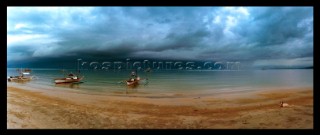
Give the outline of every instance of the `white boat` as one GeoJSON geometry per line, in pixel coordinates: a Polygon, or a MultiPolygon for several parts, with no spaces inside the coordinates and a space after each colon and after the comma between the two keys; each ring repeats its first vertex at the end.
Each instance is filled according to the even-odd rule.
{"type": "Polygon", "coordinates": [[[30,69],[26,69],[22,70],[23,69],[17,69],[17,71],[18,71],[20,75],[18,76],[10,76],[8,79],[8,81],[29,81],[33,79],[35,77],[30,74],[31,70],[30,69]]]}

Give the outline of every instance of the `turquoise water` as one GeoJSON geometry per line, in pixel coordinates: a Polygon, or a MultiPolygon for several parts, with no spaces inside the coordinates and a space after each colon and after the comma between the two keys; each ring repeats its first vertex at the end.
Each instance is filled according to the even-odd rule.
{"type": "MultiPolygon", "coordinates": [[[[61,71],[57,69],[33,69],[32,74],[37,77],[37,79],[26,83],[22,83],[8,82],[9,85],[32,86],[32,87],[43,86],[50,88],[62,88],[90,92],[97,92],[110,93],[126,91],[132,89],[139,92],[146,93],[174,93],[197,92],[217,92],[240,91],[245,91],[272,88],[288,88],[309,87],[313,87],[313,69],[309,69],[289,70],[285,69],[277,70],[259,70],[237,71],[227,71],[223,70],[213,71],[179,71],[181,70],[153,71],[151,73],[139,72],[138,75],[142,78],[148,78],[148,82],[135,88],[128,87],[120,82],[127,79],[132,71],[108,71],[100,70],[94,71],[92,70],[80,71],[85,77],[82,84],[74,84],[58,85],[54,84],[53,79],[55,78],[64,77],[61,71]]],[[[7,76],[17,75],[16,69],[7,69],[7,76]]]]}

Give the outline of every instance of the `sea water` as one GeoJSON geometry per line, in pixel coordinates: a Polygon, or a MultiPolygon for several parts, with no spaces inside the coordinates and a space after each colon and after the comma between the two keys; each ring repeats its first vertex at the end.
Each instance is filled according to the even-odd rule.
{"type": "MultiPolygon", "coordinates": [[[[129,70],[108,70],[110,71],[102,70],[84,70],[80,72],[84,77],[81,84],[64,84],[58,85],[54,83],[54,78],[60,78],[64,76],[60,69],[32,69],[31,74],[37,78],[29,82],[24,83],[8,82],[8,85],[13,85],[35,87],[44,87],[53,89],[76,90],[86,92],[111,93],[119,93],[130,90],[139,93],[203,93],[216,93],[238,91],[247,91],[267,89],[292,88],[309,87],[313,87],[313,69],[288,69],[266,70],[214,70],[193,70],[189,71],[185,70],[153,70],[149,72],[138,71],[138,76],[143,79],[143,84],[136,87],[129,87],[123,82],[128,79],[129,79],[131,71],[129,70]]],[[[7,71],[7,77],[17,75],[16,69],[8,68],[7,71]]],[[[76,70],[69,70],[66,74],[71,72],[76,73],[76,70]]]]}

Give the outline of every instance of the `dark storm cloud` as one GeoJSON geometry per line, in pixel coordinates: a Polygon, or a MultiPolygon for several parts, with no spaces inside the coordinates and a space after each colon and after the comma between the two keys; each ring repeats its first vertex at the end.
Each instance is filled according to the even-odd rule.
{"type": "Polygon", "coordinates": [[[313,58],[313,7],[68,7],[9,7],[7,18],[8,62],[15,63],[24,60],[33,60],[40,61],[46,59],[63,57],[65,61],[79,57],[84,59],[88,58],[105,59],[134,58],[154,58],[202,60],[224,60],[249,61],[268,64],[267,60],[281,59],[286,60],[304,58],[308,59],[313,58]]]}
{"type": "Polygon", "coordinates": [[[152,44],[149,44],[150,48],[145,50],[153,51],[157,51],[174,50],[182,49],[180,50],[192,50],[192,49],[200,46],[201,44],[202,38],[210,35],[211,34],[207,31],[203,30],[199,30],[197,31],[184,34],[180,34],[176,32],[172,33],[168,33],[166,37],[163,40],[165,41],[160,45],[156,46],[152,46],[152,44]]]}
{"type": "MultiPolygon", "coordinates": [[[[271,45],[280,45],[286,42],[292,38],[303,38],[307,34],[312,31],[312,29],[308,30],[308,28],[302,27],[297,26],[305,19],[308,19],[313,16],[313,11],[308,8],[302,8],[298,10],[295,8],[280,8],[275,7],[264,10],[265,11],[257,15],[256,19],[253,19],[253,23],[250,23],[250,28],[254,27],[252,31],[248,30],[249,35],[247,36],[252,36],[252,42],[261,42],[260,46],[271,45]]],[[[309,23],[307,27],[312,27],[312,24],[309,23]]],[[[254,12],[260,9],[256,8],[253,10],[254,12]]],[[[245,30],[240,30],[241,33],[245,30]]]]}

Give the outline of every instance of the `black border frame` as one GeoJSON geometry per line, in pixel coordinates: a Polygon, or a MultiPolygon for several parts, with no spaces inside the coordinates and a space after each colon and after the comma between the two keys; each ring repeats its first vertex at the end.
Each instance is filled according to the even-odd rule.
{"type": "MultiPolygon", "coordinates": [[[[33,1],[28,0],[24,1],[7,0],[5,1],[1,1],[1,26],[4,27],[7,25],[5,20],[7,19],[7,7],[10,6],[79,6],[312,6],[314,10],[314,35],[318,35],[319,29],[316,25],[320,16],[319,6],[317,6],[315,0],[278,0],[280,1],[262,0],[251,1],[245,0],[234,0],[212,1],[182,1],[178,2],[154,1],[139,1],[141,2],[133,1],[122,2],[118,1],[106,1],[100,0],[74,1],[69,0],[59,1],[33,1]]],[[[42,134],[50,133],[60,133],[64,132],[68,134],[70,133],[85,134],[103,134],[108,133],[115,134],[113,133],[123,134],[127,133],[128,134],[144,133],[155,134],[173,133],[178,134],[198,134],[196,133],[205,134],[203,133],[212,134],[214,133],[219,134],[226,134],[232,133],[239,134],[271,134],[275,133],[284,134],[315,134],[319,129],[318,121],[320,117],[316,114],[319,114],[318,106],[319,101],[318,96],[320,92],[314,91],[314,129],[282,129],[278,130],[268,129],[259,130],[255,129],[230,129],[222,130],[218,129],[206,130],[199,129],[191,130],[157,130],[159,129],[151,130],[148,129],[144,130],[116,130],[112,129],[100,130],[102,129],[94,130],[90,130],[82,129],[78,130],[70,129],[54,129],[56,130],[48,129],[39,130],[29,129],[19,129],[15,130],[11,129],[7,129],[6,124],[3,118],[0,126],[2,130],[0,131],[7,134],[16,133],[21,133],[23,132],[35,134],[38,133],[42,134]]],[[[318,67],[319,60],[319,56],[315,51],[317,47],[315,44],[319,43],[317,38],[314,38],[314,64],[313,68],[314,76],[314,89],[317,89],[316,86],[315,80],[320,80],[320,77],[316,75],[318,71],[314,70],[318,67]]],[[[2,77],[1,86],[6,86],[6,73],[5,73],[7,64],[3,62],[0,62],[3,73],[2,77]]],[[[3,105],[0,106],[7,106],[6,97],[6,92],[4,88],[0,90],[2,98],[0,98],[3,105]]],[[[8,44],[7,43],[6,39],[2,38],[1,43],[2,43],[1,47],[3,47],[1,55],[2,60],[7,58],[5,51],[4,44],[8,44]]],[[[2,28],[1,31],[2,37],[4,37],[7,28],[2,28]]],[[[1,114],[7,118],[6,112],[3,107],[1,114]]]]}

